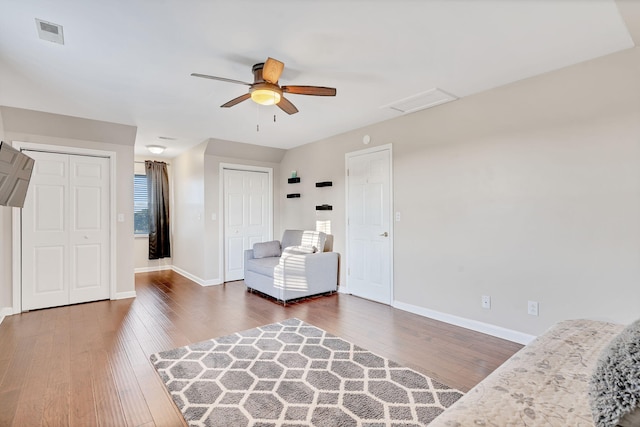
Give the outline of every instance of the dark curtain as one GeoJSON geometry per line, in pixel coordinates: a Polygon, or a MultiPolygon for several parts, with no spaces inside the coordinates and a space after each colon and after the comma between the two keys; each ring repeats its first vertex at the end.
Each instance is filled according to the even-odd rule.
{"type": "Polygon", "coordinates": [[[149,223],[149,259],[159,259],[171,256],[170,245],[169,193],[167,164],[163,162],[149,161],[145,161],[145,165],[147,181],[149,223]]]}

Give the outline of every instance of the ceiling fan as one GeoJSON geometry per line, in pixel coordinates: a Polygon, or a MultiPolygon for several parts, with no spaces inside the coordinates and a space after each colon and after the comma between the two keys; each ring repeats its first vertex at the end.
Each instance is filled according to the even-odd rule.
{"type": "Polygon", "coordinates": [[[249,83],[232,79],[196,73],[192,73],[191,76],[205,78],[250,86],[248,93],[244,94],[225,103],[220,107],[229,108],[237,104],[250,98],[255,102],[262,105],[276,105],[285,112],[290,115],[298,112],[298,110],[288,99],[283,96],[283,93],[302,95],[325,96],[336,96],[336,88],[316,86],[302,86],[298,85],[280,86],[278,82],[284,68],[284,63],[269,57],[266,62],[253,65],[252,70],[254,77],[254,83],[249,83]]]}

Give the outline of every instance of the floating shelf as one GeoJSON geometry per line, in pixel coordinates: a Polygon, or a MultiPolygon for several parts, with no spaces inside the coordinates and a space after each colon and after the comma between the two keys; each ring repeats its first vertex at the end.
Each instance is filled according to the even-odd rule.
{"type": "Polygon", "coordinates": [[[332,210],[332,205],[324,204],[322,205],[318,205],[316,206],[316,210],[326,211],[328,210],[332,210]]]}
{"type": "Polygon", "coordinates": [[[295,183],[299,183],[300,181],[300,177],[296,177],[292,178],[288,178],[288,183],[290,184],[295,183]]]}
{"type": "Polygon", "coordinates": [[[293,193],[291,194],[287,194],[286,197],[289,198],[299,198],[302,196],[298,193],[293,193]]]}
{"type": "Polygon", "coordinates": [[[317,187],[328,187],[332,186],[332,181],[325,181],[323,182],[318,182],[314,185],[317,187]]]}

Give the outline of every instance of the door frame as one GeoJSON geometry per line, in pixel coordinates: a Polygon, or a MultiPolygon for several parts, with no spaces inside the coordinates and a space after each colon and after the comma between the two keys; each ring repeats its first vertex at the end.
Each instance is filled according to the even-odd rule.
{"type": "Polygon", "coordinates": [[[232,170],[252,172],[262,172],[268,174],[268,239],[273,239],[274,202],[273,193],[273,168],[229,163],[221,163],[219,165],[219,202],[218,206],[219,216],[218,214],[219,222],[219,258],[218,262],[219,280],[220,284],[225,283],[225,266],[224,261],[226,256],[225,249],[225,219],[224,188],[224,176],[225,170],[232,170]]]}
{"type": "MultiPolygon", "coordinates": [[[[13,141],[13,147],[21,151],[28,150],[61,154],[108,158],[110,167],[109,196],[110,203],[109,214],[109,242],[110,246],[109,257],[109,271],[110,275],[109,282],[109,293],[111,301],[116,299],[116,288],[116,190],[116,152],[75,147],[17,141],[13,141]]],[[[13,314],[18,314],[22,312],[22,232],[21,208],[12,208],[12,252],[13,314]]]]}
{"type": "Polygon", "coordinates": [[[345,293],[351,293],[349,288],[350,270],[351,262],[349,258],[350,235],[349,218],[349,187],[350,182],[349,169],[349,160],[353,157],[384,151],[389,151],[389,200],[388,211],[390,224],[389,229],[390,237],[389,242],[390,246],[389,259],[389,272],[390,298],[389,305],[393,307],[395,303],[394,294],[394,238],[395,240],[394,228],[395,216],[393,215],[394,211],[393,160],[393,156],[392,143],[346,153],[345,156],[345,233],[346,239],[345,243],[346,263],[345,286],[339,288],[339,291],[345,293]]]}

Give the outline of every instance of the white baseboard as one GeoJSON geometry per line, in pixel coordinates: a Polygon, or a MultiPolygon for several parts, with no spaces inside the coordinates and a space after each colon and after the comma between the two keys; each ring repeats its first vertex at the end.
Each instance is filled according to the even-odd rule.
{"type": "Polygon", "coordinates": [[[14,311],[12,307],[1,307],[0,310],[0,324],[1,324],[5,317],[14,314],[14,311]]]}
{"type": "Polygon", "coordinates": [[[135,298],[136,296],[136,292],[134,291],[131,291],[127,292],[122,292],[116,293],[114,300],[118,300],[131,298],[135,298]]]}
{"type": "Polygon", "coordinates": [[[198,277],[190,273],[175,266],[172,266],[172,270],[177,273],[193,281],[201,286],[206,287],[208,286],[219,285],[223,283],[220,279],[205,280],[198,277]]]}
{"type": "Polygon", "coordinates": [[[135,268],[133,273],[142,273],[159,271],[168,270],[172,270],[172,266],[170,265],[159,265],[161,266],[145,267],[135,268]]]}
{"type": "Polygon", "coordinates": [[[536,336],[527,334],[517,331],[457,316],[397,301],[394,300],[393,307],[425,317],[440,321],[472,330],[525,345],[530,343],[536,336]]]}

